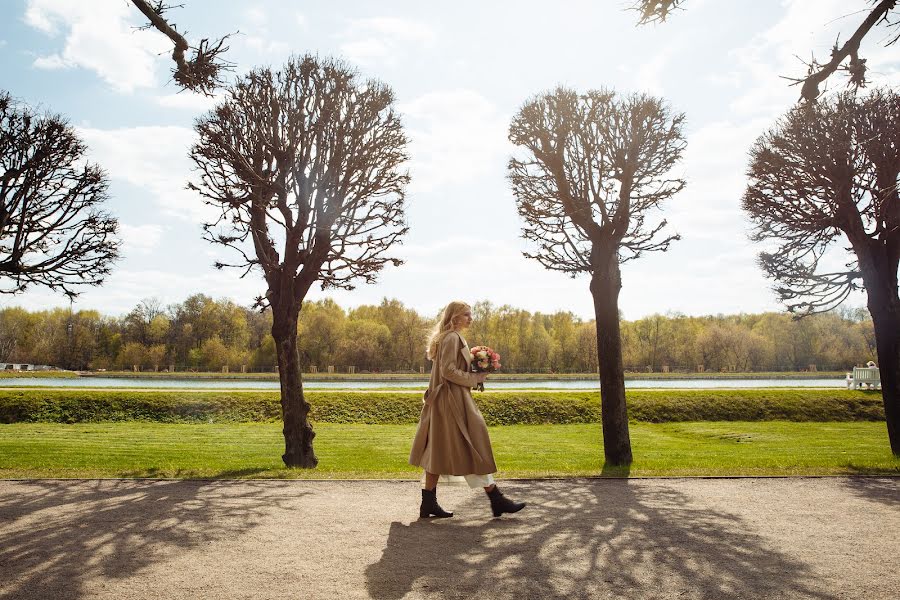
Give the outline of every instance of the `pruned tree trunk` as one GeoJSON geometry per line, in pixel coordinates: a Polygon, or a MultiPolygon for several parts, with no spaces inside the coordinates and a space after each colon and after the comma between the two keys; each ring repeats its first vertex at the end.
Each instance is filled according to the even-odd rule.
{"type": "Polygon", "coordinates": [[[867,282],[868,298],[868,306],[874,325],[878,362],[880,369],[883,402],[890,445],[894,455],[900,456],[900,301],[894,288],[893,293],[883,285],[876,287],[867,282]]]}
{"type": "MultiPolygon", "coordinates": [[[[900,457],[900,297],[898,293],[898,264],[900,253],[896,240],[890,240],[885,244],[881,240],[868,238],[861,229],[859,220],[853,219],[847,234],[857,258],[867,297],[867,307],[873,320],[884,407],[889,441],[893,454],[900,457]]],[[[894,220],[893,215],[888,215],[892,225],[894,220]]]]}
{"type": "Polygon", "coordinates": [[[876,335],[877,353],[879,361],[883,400],[890,446],[894,455],[900,456],[900,314],[895,311],[880,315],[872,312],[876,335]]]}
{"type": "Polygon", "coordinates": [[[601,386],[601,413],[605,460],[610,465],[629,465],[632,461],[632,454],[629,431],[624,381],[624,372],[619,317],[618,297],[621,289],[621,279],[618,261],[614,253],[612,257],[595,266],[590,285],[595,310],[599,371],[601,386]]]}
{"type": "Polygon", "coordinates": [[[279,371],[285,452],[282,457],[286,467],[316,468],[318,462],[313,449],[313,440],[315,434],[308,420],[310,406],[304,399],[297,343],[297,326],[300,308],[300,302],[286,302],[287,306],[273,305],[273,320],[272,333],[275,343],[279,371]]]}

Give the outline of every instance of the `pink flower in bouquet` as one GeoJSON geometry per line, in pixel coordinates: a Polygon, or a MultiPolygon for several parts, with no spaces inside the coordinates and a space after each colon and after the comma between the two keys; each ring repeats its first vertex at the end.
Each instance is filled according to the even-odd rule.
{"type": "MultiPolygon", "coordinates": [[[[477,373],[484,372],[494,372],[500,369],[500,355],[487,346],[476,346],[470,349],[472,360],[471,371],[477,373]]],[[[484,386],[480,383],[475,388],[481,391],[484,391],[484,386]]]]}

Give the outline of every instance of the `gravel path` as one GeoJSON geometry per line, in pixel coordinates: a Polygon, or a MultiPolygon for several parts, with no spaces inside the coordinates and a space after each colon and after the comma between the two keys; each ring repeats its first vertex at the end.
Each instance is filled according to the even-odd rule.
{"type": "Polygon", "coordinates": [[[900,478],[797,478],[789,479],[668,479],[521,481],[501,485],[508,494],[531,505],[516,516],[490,519],[485,494],[454,486],[439,489],[441,503],[458,514],[450,520],[417,521],[419,486],[416,482],[39,480],[35,481],[0,481],[0,598],[68,599],[199,598],[519,598],[817,598],[897,598],[900,591],[900,478]]]}

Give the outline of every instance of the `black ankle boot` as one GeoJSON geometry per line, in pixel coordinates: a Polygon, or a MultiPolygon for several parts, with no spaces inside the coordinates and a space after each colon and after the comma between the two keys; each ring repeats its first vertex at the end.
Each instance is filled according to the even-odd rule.
{"type": "Polygon", "coordinates": [[[495,485],[493,489],[487,493],[490,500],[491,507],[494,517],[498,517],[505,513],[515,513],[523,509],[527,504],[523,502],[515,502],[506,497],[500,492],[499,488],[495,485]]]}
{"type": "Polygon", "coordinates": [[[420,518],[428,518],[432,517],[441,518],[448,518],[453,516],[453,512],[448,512],[443,510],[438,503],[436,497],[436,489],[430,490],[422,489],[422,499],[420,509],[420,518]]]}

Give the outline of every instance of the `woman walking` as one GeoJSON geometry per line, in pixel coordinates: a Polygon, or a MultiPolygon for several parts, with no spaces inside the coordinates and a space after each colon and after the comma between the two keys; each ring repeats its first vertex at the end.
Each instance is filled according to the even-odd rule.
{"type": "Polygon", "coordinates": [[[471,360],[470,349],[460,333],[472,323],[471,309],[466,303],[454,301],[445,308],[428,341],[427,355],[433,362],[431,377],[409,459],[410,464],[422,467],[425,471],[425,482],[420,509],[420,517],[452,517],[454,513],[444,511],[437,502],[436,488],[440,474],[463,476],[471,488],[483,487],[488,496],[493,514],[497,518],[504,513],[514,513],[524,508],[525,503],[514,502],[504,496],[494,482],[493,473],[497,471],[486,424],[471,395],[471,388],[486,379],[487,374],[469,372],[471,360]]]}

